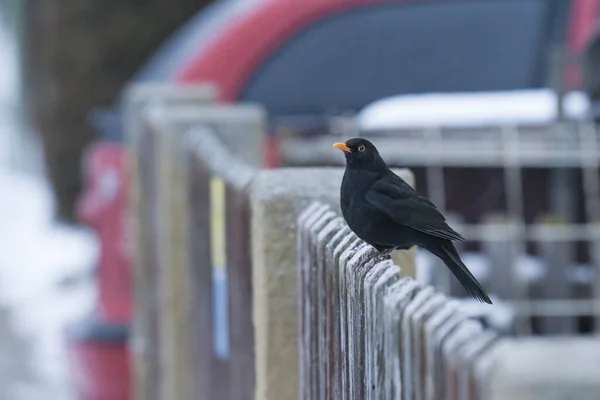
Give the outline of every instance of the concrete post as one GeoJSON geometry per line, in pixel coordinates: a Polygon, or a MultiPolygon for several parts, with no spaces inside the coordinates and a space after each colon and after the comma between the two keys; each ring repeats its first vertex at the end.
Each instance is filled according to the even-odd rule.
{"type": "MultiPolygon", "coordinates": [[[[314,201],[321,201],[339,211],[339,194],[343,172],[343,168],[296,168],[292,169],[268,170],[259,173],[254,182],[251,191],[252,214],[253,288],[256,364],[256,400],[296,399],[298,395],[298,356],[297,335],[298,329],[297,218],[304,209],[314,201]]],[[[409,184],[413,184],[412,173],[403,169],[400,174],[409,184]]]]}

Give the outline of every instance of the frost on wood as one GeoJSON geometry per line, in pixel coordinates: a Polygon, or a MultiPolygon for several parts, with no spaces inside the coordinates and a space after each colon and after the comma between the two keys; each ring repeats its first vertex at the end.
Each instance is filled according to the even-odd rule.
{"type": "Polygon", "coordinates": [[[454,396],[458,396],[458,372],[456,368],[458,364],[457,362],[461,355],[463,350],[463,346],[478,336],[482,331],[482,326],[478,321],[468,320],[461,324],[447,336],[442,346],[443,362],[443,373],[444,381],[443,392],[454,396]]]}
{"type": "Polygon", "coordinates": [[[328,359],[330,341],[328,333],[328,323],[330,306],[328,307],[329,299],[328,295],[329,277],[327,271],[328,248],[327,244],[331,241],[343,225],[343,220],[339,217],[333,217],[321,230],[318,234],[315,241],[317,261],[317,273],[315,277],[317,286],[317,295],[316,299],[317,307],[317,337],[318,373],[319,377],[318,384],[318,388],[319,398],[327,398],[328,391],[331,387],[330,380],[329,357],[328,359]]]}
{"type": "Polygon", "coordinates": [[[410,323],[412,331],[414,362],[413,368],[415,375],[415,384],[414,391],[416,398],[423,398],[425,391],[425,365],[426,353],[424,335],[424,326],[427,321],[436,311],[440,309],[447,300],[445,296],[436,292],[433,296],[429,297],[427,301],[413,314],[410,323]]]}
{"type": "Polygon", "coordinates": [[[473,380],[478,379],[472,366],[494,345],[500,335],[481,322],[493,319],[494,312],[462,307],[462,302],[448,299],[431,287],[424,287],[410,278],[400,278],[401,268],[388,258],[382,258],[375,249],[358,239],[331,207],[312,203],[300,216],[298,222],[299,326],[299,399],[438,399],[443,397],[445,388],[455,393],[472,393],[473,380]]]}
{"type": "Polygon", "coordinates": [[[401,364],[402,356],[401,335],[402,317],[407,305],[408,305],[417,292],[421,290],[421,285],[405,277],[389,288],[384,297],[384,320],[385,326],[384,341],[387,355],[386,362],[386,374],[387,378],[385,388],[386,398],[400,398],[402,391],[402,369],[401,364]]]}
{"type": "Polygon", "coordinates": [[[340,304],[339,319],[338,323],[340,332],[340,356],[339,360],[340,370],[340,399],[348,399],[350,394],[349,385],[349,370],[347,356],[348,358],[348,338],[349,334],[346,322],[348,318],[348,305],[347,298],[348,286],[346,276],[346,267],[349,260],[357,251],[361,246],[364,247],[364,244],[354,236],[351,245],[341,254],[340,258],[338,274],[339,280],[339,298],[340,304]]]}
{"type": "Polygon", "coordinates": [[[477,358],[495,343],[499,336],[495,332],[487,330],[478,335],[473,339],[464,344],[462,351],[455,367],[457,374],[458,397],[462,399],[468,399],[472,397],[472,383],[474,378],[472,365],[477,358]]]}
{"type": "Polygon", "coordinates": [[[402,357],[401,361],[402,391],[404,397],[409,398],[413,398],[415,371],[414,370],[416,354],[414,354],[411,322],[412,317],[434,294],[434,290],[430,287],[426,287],[415,295],[405,308],[402,318],[401,335],[401,351],[402,357]]]}
{"type": "Polygon", "coordinates": [[[316,265],[311,258],[314,253],[314,244],[312,239],[315,235],[330,219],[335,218],[335,214],[326,205],[311,204],[307,210],[300,216],[298,228],[298,253],[299,275],[298,279],[299,293],[303,294],[299,300],[300,309],[299,314],[299,375],[299,388],[309,391],[307,398],[312,398],[316,395],[315,390],[318,369],[313,367],[317,362],[317,354],[315,324],[315,319],[317,310],[315,277],[316,273],[316,265]]]}
{"type": "Polygon", "coordinates": [[[359,398],[364,398],[364,388],[362,384],[362,377],[364,374],[364,350],[363,346],[364,324],[364,281],[365,277],[375,263],[375,256],[377,252],[372,246],[364,245],[354,256],[346,266],[346,282],[348,286],[347,297],[347,314],[348,350],[347,357],[348,361],[349,377],[348,387],[353,395],[359,398]]]}
{"type": "Polygon", "coordinates": [[[340,321],[340,277],[339,267],[341,265],[341,257],[347,249],[352,248],[357,241],[355,236],[345,224],[327,244],[327,257],[326,261],[327,287],[326,297],[328,313],[327,322],[327,328],[328,352],[327,354],[330,383],[328,386],[328,398],[340,398],[341,388],[341,373],[342,369],[341,359],[342,355],[341,351],[340,328],[339,319],[340,321]]]}
{"type": "Polygon", "coordinates": [[[393,264],[390,259],[376,264],[365,282],[366,301],[366,314],[369,318],[367,320],[368,326],[366,331],[365,344],[365,351],[366,357],[370,360],[367,364],[368,368],[365,374],[365,386],[367,392],[365,398],[370,399],[379,399],[383,397],[384,391],[385,370],[384,366],[385,362],[383,327],[384,321],[383,295],[390,286],[399,280],[400,268],[393,264]]]}
{"type": "Polygon", "coordinates": [[[437,350],[434,339],[438,330],[449,320],[455,315],[458,309],[458,303],[451,301],[444,304],[434,312],[424,324],[423,329],[423,336],[425,352],[425,384],[424,386],[425,398],[435,400],[436,393],[435,389],[438,383],[437,374],[437,350]]]}

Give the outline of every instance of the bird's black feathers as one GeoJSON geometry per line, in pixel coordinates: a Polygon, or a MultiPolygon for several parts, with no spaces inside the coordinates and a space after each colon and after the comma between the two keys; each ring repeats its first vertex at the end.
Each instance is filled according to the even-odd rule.
{"type": "Polygon", "coordinates": [[[391,171],[380,156],[374,145],[365,139],[356,138],[348,140],[345,144],[334,145],[343,150],[347,162],[341,189],[341,207],[344,218],[348,225],[357,236],[382,252],[394,249],[407,249],[415,245],[425,248],[442,260],[471,296],[481,301],[491,304],[489,297],[461,260],[451,240],[464,240],[462,236],[451,228],[433,203],[419,194],[402,179],[391,171]]]}
{"type": "Polygon", "coordinates": [[[418,195],[410,186],[399,177],[390,171],[393,176],[386,176],[387,179],[380,179],[375,182],[366,193],[365,197],[368,202],[399,224],[410,227],[418,231],[444,239],[461,241],[465,239],[447,224],[445,218],[437,209],[434,204],[422,196],[418,195]]]}
{"type": "Polygon", "coordinates": [[[470,272],[461,260],[459,255],[451,241],[439,241],[431,246],[425,248],[441,259],[451,271],[452,273],[472,297],[482,302],[493,304],[485,291],[476,279],[470,272]]]}

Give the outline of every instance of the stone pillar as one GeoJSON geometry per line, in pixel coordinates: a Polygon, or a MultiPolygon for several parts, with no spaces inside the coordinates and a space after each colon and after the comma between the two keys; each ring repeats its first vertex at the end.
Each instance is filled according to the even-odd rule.
{"type": "MultiPolygon", "coordinates": [[[[343,168],[294,168],[292,169],[266,170],[258,174],[251,189],[252,217],[253,283],[253,289],[256,362],[256,400],[296,399],[298,395],[298,348],[297,344],[298,316],[297,229],[297,219],[301,212],[315,200],[331,205],[334,210],[339,211],[339,197],[343,168]]],[[[409,184],[413,185],[413,175],[407,170],[397,171],[409,184]]]]}

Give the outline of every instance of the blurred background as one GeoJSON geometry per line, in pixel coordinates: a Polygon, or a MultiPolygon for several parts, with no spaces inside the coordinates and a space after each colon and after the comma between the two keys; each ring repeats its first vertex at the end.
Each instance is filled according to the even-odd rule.
{"type": "MultiPolygon", "coordinates": [[[[391,165],[412,168],[417,188],[451,216],[452,224],[469,239],[461,250],[466,263],[496,296],[515,302],[515,310],[531,317],[520,328],[523,333],[590,333],[598,330],[597,275],[600,232],[590,225],[600,219],[599,147],[594,122],[600,120],[600,0],[115,0],[0,0],[0,399],[73,399],[85,369],[86,363],[128,371],[127,338],[132,315],[129,273],[131,261],[127,201],[127,174],[123,91],[133,83],[210,83],[217,89],[219,101],[260,103],[269,113],[269,135],[264,144],[265,166],[341,165],[342,160],[331,148],[332,140],[359,135],[372,138],[391,165]],[[523,298],[564,301],[518,306],[523,298]],[[110,350],[98,352],[97,343],[111,344],[110,350]]],[[[465,295],[427,254],[418,253],[418,277],[456,296],[465,295]]],[[[129,387],[128,373],[116,376],[113,386],[129,387]]]]}

